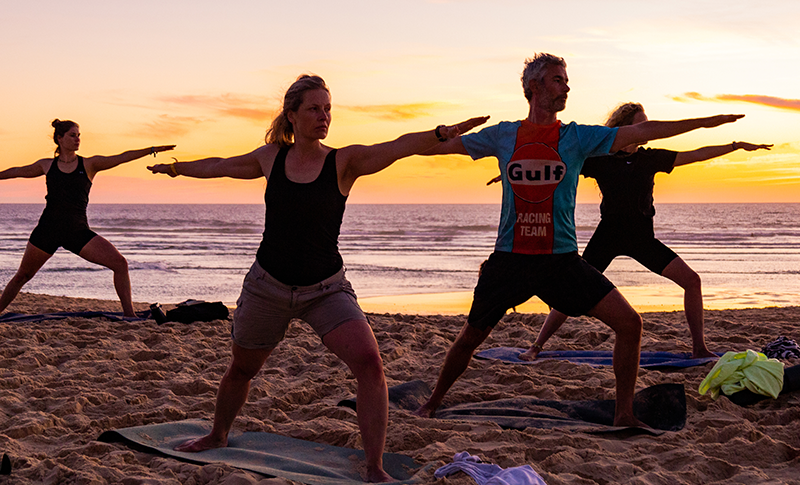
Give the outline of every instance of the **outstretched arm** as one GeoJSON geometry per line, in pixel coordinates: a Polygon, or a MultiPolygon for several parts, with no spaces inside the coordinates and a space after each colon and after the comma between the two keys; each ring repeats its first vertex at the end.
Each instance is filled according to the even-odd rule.
{"type": "Polygon", "coordinates": [[[0,180],[15,178],[34,178],[45,174],[42,164],[42,160],[41,160],[29,165],[18,167],[14,167],[1,171],[0,172],[0,180]]]}
{"type": "Polygon", "coordinates": [[[86,159],[85,162],[87,171],[91,174],[90,177],[100,171],[111,169],[121,164],[129,162],[150,155],[154,156],[158,153],[165,151],[173,150],[176,145],[166,145],[164,146],[154,146],[146,148],[134,150],[130,150],[117,155],[109,156],[93,156],[86,159]]]}
{"type": "Polygon", "coordinates": [[[720,115],[704,118],[688,119],[676,121],[648,121],[632,125],[623,126],[619,128],[614,142],[611,148],[612,154],[623,148],[633,144],[641,144],[651,140],[667,138],[681,134],[700,128],[710,128],[733,122],[745,116],[737,114],[735,115],[720,115]]]}
{"type": "Polygon", "coordinates": [[[765,144],[757,145],[745,142],[733,142],[730,144],[715,146],[709,146],[700,148],[692,151],[682,152],[678,153],[673,166],[678,166],[711,159],[730,153],[739,149],[750,151],[761,149],[770,150],[773,145],[767,145],[765,144]]]}
{"type": "Polygon", "coordinates": [[[260,158],[268,155],[273,151],[278,150],[272,145],[265,145],[247,154],[228,158],[215,157],[185,162],[176,162],[169,164],[158,164],[146,167],[154,174],[160,173],[167,174],[173,177],[180,175],[195,178],[211,178],[228,177],[240,179],[254,179],[264,176],[260,162],[260,158]]]}
{"type": "Polygon", "coordinates": [[[460,135],[486,122],[489,116],[473,118],[452,126],[441,125],[438,129],[424,132],[406,134],[392,141],[369,146],[357,145],[351,145],[340,150],[341,155],[346,157],[346,164],[345,175],[346,181],[350,186],[358,177],[378,172],[386,168],[399,159],[424,152],[439,144],[443,145],[448,144],[460,135]],[[437,131],[440,138],[437,138],[437,131]]]}

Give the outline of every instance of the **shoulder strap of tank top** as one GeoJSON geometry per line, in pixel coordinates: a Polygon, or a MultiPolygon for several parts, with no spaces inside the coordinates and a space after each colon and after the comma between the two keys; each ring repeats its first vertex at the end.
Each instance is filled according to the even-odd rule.
{"type": "Polygon", "coordinates": [[[332,149],[326,156],[322,170],[318,179],[322,179],[324,176],[329,177],[332,172],[334,179],[338,179],[336,168],[336,157],[337,149],[332,149]]]}
{"type": "Polygon", "coordinates": [[[290,147],[281,147],[278,153],[275,158],[272,168],[270,172],[269,180],[270,182],[277,181],[276,179],[286,179],[288,180],[286,176],[285,165],[286,158],[290,147]]]}

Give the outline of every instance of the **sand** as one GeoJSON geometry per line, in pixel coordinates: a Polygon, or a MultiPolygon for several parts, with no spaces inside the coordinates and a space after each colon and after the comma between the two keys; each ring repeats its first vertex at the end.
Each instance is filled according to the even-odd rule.
{"type": "MultiPolygon", "coordinates": [[[[157,326],[153,321],[126,323],[97,319],[73,319],[0,325],[0,451],[13,459],[12,477],[0,477],[0,484],[124,483],[129,484],[290,484],[289,480],[265,477],[223,465],[199,466],[95,441],[102,432],[117,428],[193,418],[211,418],[216,387],[229,361],[229,323],[220,321],[189,325],[173,323],[157,326]]],[[[475,481],[463,474],[436,481],[432,469],[450,462],[456,452],[467,451],[506,468],[529,463],[550,485],[632,483],[640,484],[781,483],[800,484],[800,392],[745,407],[699,395],[696,388],[712,364],[673,372],[640,370],[638,388],[660,383],[685,383],[689,416],[684,430],[653,437],[614,438],[555,430],[504,430],[491,423],[473,423],[417,418],[404,411],[391,410],[386,451],[404,454],[434,467],[419,475],[423,483],[471,485],[475,481]]],[[[264,431],[333,445],[361,448],[355,413],[335,404],[355,392],[355,381],[345,367],[302,322],[293,322],[285,340],[253,383],[249,400],[235,424],[234,431],[264,431]]],[[[612,369],[550,361],[527,367],[475,360],[448,396],[444,405],[524,395],[546,399],[612,399],[614,382],[612,369]]],[[[370,314],[390,385],[421,378],[433,385],[445,353],[464,321],[463,316],[370,314]]],[[[758,349],[781,334],[798,339],[800,307],[707,311],[707,337],[712,351],[758,349]]],[[[689,352],[689,334],[681,312],[644,313],[643,350],[689,352]]],[[[549,349],[613,349],[612,331],[593,319],[570,319],[548,345],[549,349]]],[[[25,313],[89,310],[119,311],[118,302],[21,294],[8,310],[25,313]]],[[[536,336],[544,314],[508,314],[484,346],[525,346],[536,336]]]]}

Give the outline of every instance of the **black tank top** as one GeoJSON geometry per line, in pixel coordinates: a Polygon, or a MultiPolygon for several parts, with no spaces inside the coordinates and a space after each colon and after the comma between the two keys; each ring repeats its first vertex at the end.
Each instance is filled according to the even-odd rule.
{"type": "Polygon", "coordinates": [[[56,223],[73,228],[77,225],[88,225],[86,212],[89,199],[89,194],[92,183],[89,179],[85,169],[83,157],[78,156],[78,163],[76,169],[69,173],[62,172],[58,166],[58,158],[54,159],[46,175],[46,185],[47,189],[46,206],[42,215],[41,219],[56,223]]]}
{"type": "Polygon", "coordinates": [[[315,181],[308,183],[295,183],[286,178],[285,163],[289,147],[280,150],[276,157],[269,177],[265,195],[266,208],[265,227],[262,241],[256,256],[258,262],[269,274],[284,284],[302,286],[315,284],[333,275],[341,269],[343,261],[338,250],[338,240],[347,198],[340,193],[336,168],[336,150],[331,150],[326,157],[321,172],[315,181]]]}

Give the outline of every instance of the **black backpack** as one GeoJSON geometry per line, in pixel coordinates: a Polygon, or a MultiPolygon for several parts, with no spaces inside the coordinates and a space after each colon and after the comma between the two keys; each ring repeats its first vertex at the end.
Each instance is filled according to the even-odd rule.
{"type": "Polygon", "coordinates": [[[186,323],[191,323],[200,321],[227,320],[229,316],[229,309],[221,302],[209,302],[194,300],[188,300],[178,304],[175,308],[164,313],[162,308],[158,303],[154,304],[150,307],[152,317],[160,324],[171,321],[186,323]]]}

